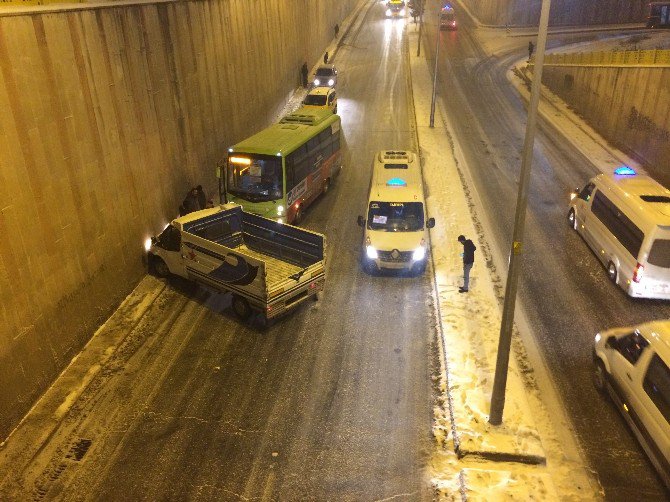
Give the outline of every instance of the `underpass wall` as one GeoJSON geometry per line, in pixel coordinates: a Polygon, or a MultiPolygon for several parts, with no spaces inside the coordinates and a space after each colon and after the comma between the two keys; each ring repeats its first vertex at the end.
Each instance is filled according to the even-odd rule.
{"type": "Polygon", "coordinates": [[[224,157],[226,148],[271,122],[299,83],[301,63],[315,64],[332,38],[335,26],[349,14],[358,0],[207,0],[133,4],[14,13],[0,12],[0,328],[0,442],[83,345],[144,274],[143,241],[176,216],[178,206],[189,188],[200,183],[217,200],[215,166],[224,157]]]}
{"type": "Polygon", "coordinates": [[[670,101],[670,67],[640,66],[560,66],[544,65],[542,79],[545,85],[566,102],[604,137],[623,150],[633,154],[647,164],[656,166],[655,171],[662,173],[658,178],[666,187],[670,187],[670,111],[668,105],[670,101]]]}
{"type": "MultiPolygon", "coordinates": [[[[648,0],[551,0],[549,25],[553,26],[614,24],[646,22],[648,0]]],[[[542,0],[460,0],[483,24],[499,26],[538,26],[542,0]]]]}

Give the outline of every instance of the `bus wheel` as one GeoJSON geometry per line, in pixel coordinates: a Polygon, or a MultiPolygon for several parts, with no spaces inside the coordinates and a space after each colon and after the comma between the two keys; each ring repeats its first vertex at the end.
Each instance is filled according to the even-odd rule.
{"type": "Polygon", "coordinates": [[[170,277],[170,271],[165,262],[160,258],[154,258],[153,263],[153,268],[157,276],[164,278],[170,277]]]}
{"type": "Polygon", "coordinates": [[[323,193],[325,194],[329,191],[330,183],[330,178],[327,178],[324,183],[323,188],[323,193]]]}
{"type": "Polygon", "coordinates": [[[577,226],[576,215],[574,209],[570,209],[569,213],[568,214],[568,219],[569,225],[574,229],[572,230],[577,230],[577,226]]]}
{"type": "Polygon", "coordinates": [[[245,320],[249,318],[252,312],[248,302],[245,298],[234,294],[232,301],[232,308],[235,313],[240,319],[245,320]]]}
{"type": "Polygon", "coordinates": [[[610,261],[608,265],[608,276],[610,280],[616,284],[617,282],[617,272],[616,267],[613,262],[610,261]]]}
{"type": "Polygon", "coordinates": [[[292,223],[295,225],[299,225],[302,220],[302,210],[301,206],[298,206],[292,223]]]}

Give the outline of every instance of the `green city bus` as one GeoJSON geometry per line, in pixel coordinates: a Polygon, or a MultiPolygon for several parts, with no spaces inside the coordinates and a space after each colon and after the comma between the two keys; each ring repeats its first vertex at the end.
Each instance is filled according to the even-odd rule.
{"type": "Polygon", "coordinates": [[[341,170],[341,122],[339,116],[326,109],[301,108],[276,123],[229,148],[222,189],[224,200],[242,205],[245,211],[287,223],[299,224],[305,209],[321,194],[327,192],[333,180],[341,170]]]}

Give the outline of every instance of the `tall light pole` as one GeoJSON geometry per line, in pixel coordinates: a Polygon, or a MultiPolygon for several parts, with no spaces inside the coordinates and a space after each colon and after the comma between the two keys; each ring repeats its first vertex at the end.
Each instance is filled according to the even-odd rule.
{"type": "Polygon", "coordinates": [[[534,67],[529,108],[520,175],[512,243],[510,255],[499,341],[492,396],[489,422],[494,425],[500,425],[502,421],[512,332],[518,279],[522,261],[524,231],[530,173],[532,160],[534,137],[536,126],[537,109],[540,95],[543,64],[547,36],[550,5],[550,0],[542,0],[542,4],[537,44],[536,58],[534,67]]]}
{"type": "Polygon", "coordinates": [[[423,18],[424,6],[425,0],[415,0],[417,3],[419,9],[420,17],[420,22],[418,40],[417,53],[417,57],[420,57],[421,39],[423,22],[423,18]]]}
{"type": "Polygon", "coordinates": [[[440,25],[439,20],[439,15],[441,11],[441,7],[439,7],[438,16],[438,21],[436,26],[437,30],[436,35],[436,41],[435,58],[433,82],[432,96],[430,118],[430,128],[434,128],[434,122],[435,108],[436,96],[437,74],[438,68],[439,52],[441,33],[440,25]]]}

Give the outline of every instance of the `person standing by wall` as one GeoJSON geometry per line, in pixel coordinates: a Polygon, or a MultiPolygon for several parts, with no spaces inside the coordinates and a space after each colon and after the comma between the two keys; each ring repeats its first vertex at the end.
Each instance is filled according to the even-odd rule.
{"type": "Polygon", "coordinates": [[[207,200],[206,195],[201,184],[196,187],[196,191],[199,207],[199,209],[204,209],[206,206],[207,200]]]}
{"type": "Polygon", "coordinates": [[[464,246],[464,252],[462,253],[463,261],[463,268],[464,282],[463,287],[458,288],[460,293],[465,293],[469,291],[469,275],[474,263],[474,253],[476,249],[475,245],[470,239],[466,239],[464,235],[458,235],[458,241],[464,246]]]}
{"type": "Polygon", "coordinates": [[[306,62],[304,62],[301,68],[301,72],[302,82],[303,87],[307,88],[308,82],[308,67],[306,62]]]}
{"type": "Polygon", "coordinates": [[[532,42],[532,41],[529,41],[528,46],[528,50],[529,56],[528,58],[530,62],[534,48],[534,46],[532,42]]]}
{"type": "Polygon", "coordinates": [[[328,63],[329,56],[328,52],[325,52],[323,59],[323,63],[326,64],[328,63]]]}

